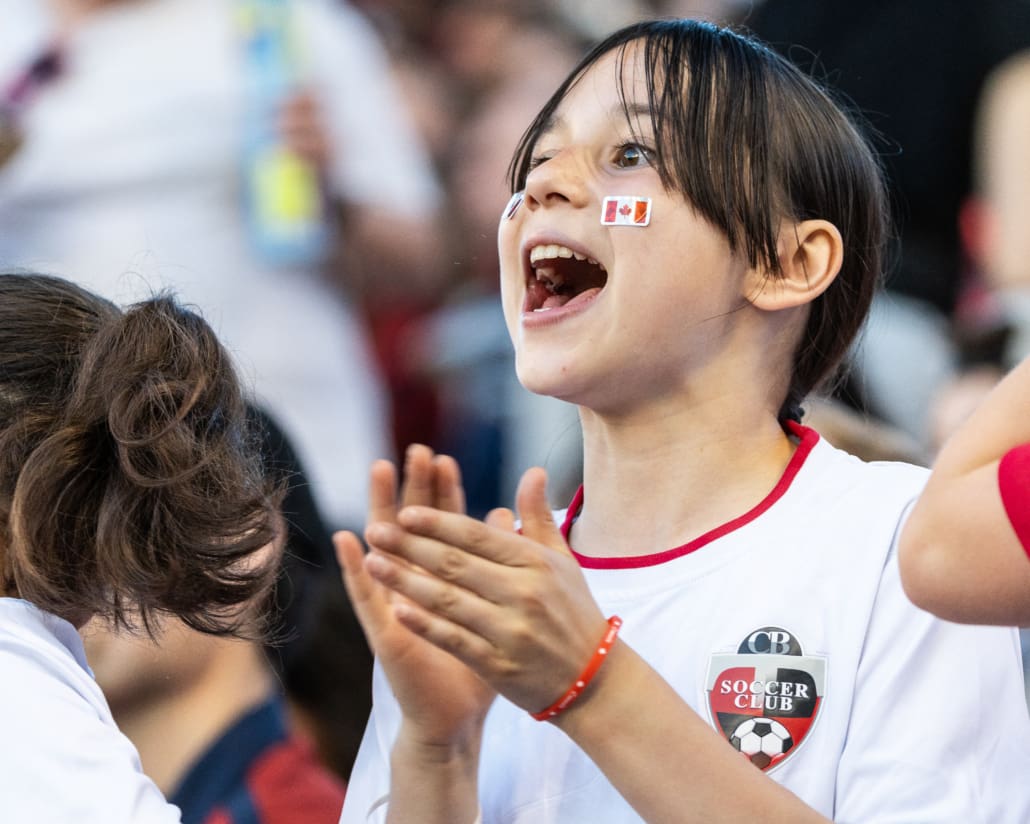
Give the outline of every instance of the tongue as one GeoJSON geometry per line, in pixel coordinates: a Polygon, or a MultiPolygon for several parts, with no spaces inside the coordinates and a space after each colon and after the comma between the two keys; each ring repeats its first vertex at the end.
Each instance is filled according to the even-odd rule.
{"type": "Polygon", "coordinates": [[[549,295],[543,302],[540,307],[540,309],[550,309],[557,308],[569,302],[570,298],[568,295],[549,295]]]}
{"type": "Polygon", "coordinates": [[[551,295],[546,298],[541,305],[540,309],[544,310],[557,308],[569,304],[583,302],[592,298],[601,291],[601,287],[595,287],[586,290],[573,296],[563,295],[551,295]]]}

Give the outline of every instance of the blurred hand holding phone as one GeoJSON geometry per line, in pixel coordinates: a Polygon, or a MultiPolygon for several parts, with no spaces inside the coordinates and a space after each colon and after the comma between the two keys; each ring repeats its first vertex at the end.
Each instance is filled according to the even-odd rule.
{"type": "Polygon", "coordinates": [[[301,56],[294,31],[290,0],[236,0],[238,27],[245,65],[245,135],[243,149],[244,206],[250,238],[256,252],[269,264],[286,266],[313,264],[322,258],[326,244],[326,211],[318,164],[317,137],[304,140],[286,132],[303,128],[305,113],[310,113],[315,103],[301,91],[301,56]]]}

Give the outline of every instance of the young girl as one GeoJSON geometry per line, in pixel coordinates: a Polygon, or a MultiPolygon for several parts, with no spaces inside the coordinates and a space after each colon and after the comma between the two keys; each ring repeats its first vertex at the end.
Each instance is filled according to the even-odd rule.
{"type": "Polygon", "coordinates": [[[266,548],[277,534],[277,492],[269,487],[246,428],[244,400],[228,356],[204,321],[166,296],[142,302],[125,312],[69,282],[37,274],[0,274],[0,569],[4,590],[0,605],[0,690],[4,736],[0,757],[5,820],[30,822],[178,822],[179,813],[141,772],[136,751],[118,729],[87,665],[77,628],[94,616],[150,629],[161,615],[175,616],[193,628],[210,633],[240,633],[248,617],[240,606],[264,595],[278,558],[266,548]]]}
{"type": "Polygon", "coordinates": [[[926,473],[902,464],[863,464],[796,422],[800,401],[832,374],[861,324],[880,272],[885,206],[878,165],[855,127],[812,82],[758,43],[694,20],[642,23],[617,32],[593,49],[531,124],[513,163],[513,198],[499,225],[502,298],[523,384],[579,405],[584,432],[584,483],[556,527],[546,504],[543,471],[527,471],[517,495],[520,529],[509,511],[493,512],[483,524],[462,515],[454,467],[419,450],[411,452],[400,511],[394,512],[392,467],[374,466],[367,559],[353,535],[336,539],[350,591],[379,660],[372,715],[350,784],[341,821],[496,822],[818,821],[1023,822],[1030,816],[1030,742],[1015,639],[1011,630],[950,626],[912,607],[900,587],[894,537],[926,473]]]}
{"type": "Polygon", "coordinates": [[[974,623],[1030,625],[1030,482],[1030,425],[1024,416],[1030,405],[1030,359],[1025,359],[994,388],[970,419],[954,433],[940,453],[929,480],[903,530],[899,544],[899,561],[905,590],[916,604],[948,620],[974,623]]]}

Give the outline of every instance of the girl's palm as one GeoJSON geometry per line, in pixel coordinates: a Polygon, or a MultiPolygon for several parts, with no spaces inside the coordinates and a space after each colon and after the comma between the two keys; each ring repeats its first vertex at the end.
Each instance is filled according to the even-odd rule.
{"type": "MultiPolygon", "coordinates": [[[[371,544],[372,553],[366,559],[357,537],[348,532],[340,532],[334,538],[348,593],[373,651],[385,672],[405,719],[422,742],[428,744],[445,744],[475,728],[482,721],[496,693],[465,664],[405,627],[397,617],[397,611],[405,608],[403,598],[372,578],[365,566],[376,562],[375,547],[371,544]]],[[[369,523],[395,523],[397,509],[411,505],[429,506],[451,512],[464,513],[464,496],[456,463],[446,456],[435,456],[427,447],[412,447],[408,454],[402,491],[398,499],[396,470],[389,462],[379,461],[371,468],[369,523]]]]}

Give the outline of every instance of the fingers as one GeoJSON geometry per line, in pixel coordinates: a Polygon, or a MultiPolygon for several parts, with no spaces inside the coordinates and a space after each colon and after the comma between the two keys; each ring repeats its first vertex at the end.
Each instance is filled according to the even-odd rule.
{"type": "Polygon", "coordinates": [[[414,443],[406,450],[403,483],[398,494],[398,471],[390,461],[382,460],[374,462],[370,470],[368,523],[395,523],[398,506],[436,507],[443,511],[453,513],[464,513],[466,504],[459,466],[451,456],[435,455],[429,447],[414,443]]]}
{"type": "Polygon", "coordinates": [[[342,569],[344,583],[349,599],[355,610],[370,646],[375,650],[374,639],[388,617],[389,608],[387,595],[380,584],[373,579],[366,568],[364,552],[359,540],[353,533],[345,531],[334,533],[333,538],[336,555],[342,569]]]}
{"type": "Polygon", "coordinates": [[[486,524],[502,531],[512,532],[516,532],[516,520],[514,514],[511,510],[504,508],[496,508],[487,513],[485,520],[486,524]]]}
{"type": "Polygon", "coordinates": [[[332,538],[337,557],[344,575],[344,582],[348,589],[348,593],[352,595],[352,601],[359,601],[366,600],[370,595],[366,588],[369,582],[361,580],[364,569],[364,554],[360,543],[355,535],[348,531],[341,531],[333,534],[332,538]]]}
{"type": "Polygon", "coordinates": [[[426,446],[418,444],[412,444],[407,449],[405,454],[404,479],[400,496],[401,506],[409,506],[413,505],[434,506],[434,452],[426,446]]]}
{"type": "Polygon", "coordinates": [[[397,506],[397,470],[391,462],[384,460],[377,460],[370,467],[368,523],[380,521],[394,522],[397,506]]]}
{"type": "Polygon", "coordinates": [[[292,150],[320,170],[327,167],[331,150],[322,110],[317,100],[310,92],[300,91],[285,100],[279,112],[278,126],[283,137],[292,150]]]}
{"type": "MultiPolygon", "coordinates": [[[[534,543],[527,540],[511,529],[498,527],[470,517],[426,507],[406,507],[398,513],[397,522],[410,535],[433,540],[435,546],[443,545],[460,550],[482,559],[503,565],[518,567],[531,563],[534,543]]],[[[413,543],[409,546],[403,544],[400,549],[418,548],[422,545],[413,543]]]]}
{"type": "Polygon", "coordinates": [[[452,457],[445,455],[436,455],[433,460],[434,499],[437,508],[449,512],[464,514],[466,510],[466,502],[459,465],[452,457]]]}
{"type": "Polygon", "coordinates": [[[505,574],[506,568],[449,544],[411,532],[394,524],[372,524],[366,531],[367,539],[378,551],[369,555],[368,564],[373,573],[386,571],[388,562],[390,577],[376,574],[377,579],[391,589],[409,597],[417,596],[394,584],[399,580],[414,582],[415,578],[403,574],[419,575],[425,581],[419,581],[418,599],[427,609],[436,609],[426,597],[428,574],[441,585],[430,592],[445,600],[455,598],[453,593],[442,591],[458,588],[474,594],[479,598],[496,604],[510,596],[511,578],[505,574]]]}
{"type": "Polygon", "coordinates": [[[571,554],[556,522],[546,496],[547,475],[544,470],[538,467],[527,470],[520,480],[516,493],[516,506],[521,522],[521,531],[523,535],[547,546],[566,554],[571,554]]]}
{"type": "Polygon", "coordinates": [[[394,608],[398,621],[408,629],[479,672],[486,663],[496,658],[496,649],[491,642],[479,634],[440,616],[427,611],[415,603],[401,603],[394,608]]]}
{"type": "Polygon", "coordinates": [[[464,627],[471,628],[481,634],[484,628],[490,625],[492,616],[498,611],[493,604],[464,588],[422,571],[389,554],[382,552],[372,552],[368,557],[366,565],[371,575],[379,582],[403,597],[392,604],[393,613],[399,618],[414,605],[437,616],[464,627]]]}

